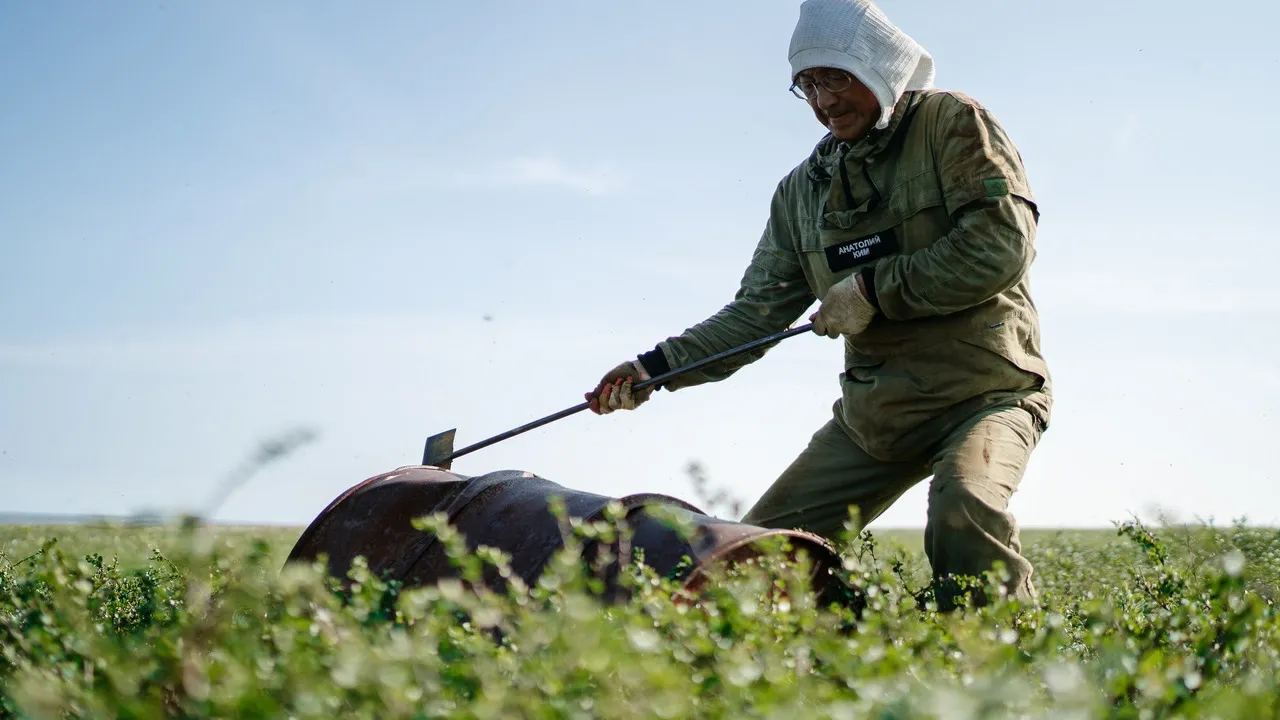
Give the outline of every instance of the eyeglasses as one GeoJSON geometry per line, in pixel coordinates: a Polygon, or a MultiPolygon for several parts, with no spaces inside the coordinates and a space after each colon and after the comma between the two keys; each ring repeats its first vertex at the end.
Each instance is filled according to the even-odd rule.
{"type": "Polygon", "coordinates": [[[789,88],[790,92],[798,98],[804,100],[810,100],[817,96],[818,86],[830,93],[838,93],[844,91],[852,85],[854,79],[852,75],[846,72],[842,72],[838,74],[828,74],[817,80],[806,79],[795,82],[789,88]]]}

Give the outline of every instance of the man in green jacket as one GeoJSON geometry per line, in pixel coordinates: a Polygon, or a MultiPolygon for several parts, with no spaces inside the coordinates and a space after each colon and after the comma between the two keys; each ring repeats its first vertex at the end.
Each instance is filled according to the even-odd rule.
{"type": "MultiPolygon", "coordinates": [[[[990,112],[965,94],[933,89],[933,58],[866,0],[804,0],[790,45],[792,92],[805,101],[827,131],[809,156],[776,185],[766,226],[731,302],[707,319],[608,372],[586,396],[597,414],[638,407],[654,390],[631,392],[631,384],[787,328],[818,300],[812,321],[818,334],[844,340],[845,360],[832,417],[742,519],[760,526],[801,528],[833,539],[854,509],[860,528],[876,519],[909,488],[931,475],[924,545],[938,588],[954,588],[957,575],[979,576],[1003,562],[1010,595],[1034,600],[1031,565],[1021,556],[1018,526],[1007,508],[1031,454],[1048,425],[1052,402],[1050,375],[1040,351],[1038,313],[1028,291],[1038,211],[1017,149],[990,112]]],[[[665,382],[668,392],[724,379],[767,352],[762,348],[665,382]]],[[[938,595],[945,606],[955,598],[938,595]]]]}

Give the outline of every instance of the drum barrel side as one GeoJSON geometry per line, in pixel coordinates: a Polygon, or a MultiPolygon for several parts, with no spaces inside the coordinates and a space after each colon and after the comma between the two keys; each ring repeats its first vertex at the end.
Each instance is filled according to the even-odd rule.
{"type": "MultiPolygon", "coordinates": [[[[329,573],[344,579],[355,557],[364,555],[372,573],[410,585],[429,585],[458,574],[435,535],[412,528],[413,518],[443,512],[473,553],[481,544],[496,548],[509,555],[513,572],[530,586],[536,583],[554,554],[564,547],[560,525],[547,504],[553,496],[561,498],[569,518],[590,522],[602,520],[609,503],[620,502],[631,534],[630,551],[642,550],[644,562],[661,576],[672,578],[695,592],[707,582],[715,567],[761,555],[761,541],[785,536],[794,551],[806,550],[813,567],[814,591],[823,594],[840,566],[840,558],[823,538],[802,531],[769,529],[712,517],[678,498],[649,493],[617,498],[569,489],[528,472],[502,471],[469,478],[426,466],[413,466],[370,478],[347,491],[323,510],[302,534],[286,562],[313,560],[327,553],[329,573]],[[661,516],[674,511],[694,530],[686,539],[661,516]]],[[[594,542],[585,543],[584,558],[591,562],[606,550],[613,556],[602,575],[608,599],[620,600],[618,574],[623,548],[616,540],[606,547],[594,542]]],[[[498,592],[506,584],[491,570],[483,581],[498,592]]]]}
{"type": "Polygon", "coordinates": [[[372,573],[394,577],[403,574],[404,557],[433,537],[412,527],[413,519],[436,512],[466,488],[466,477],[434,469],[417,467],[389,472],[368,479],[344,492],[320,513],[299,537],[285,562],[314,562],[321,554],[328,555],[327,567],[330,574],[344,579],[356,556],[364,556],[372,573]]]}

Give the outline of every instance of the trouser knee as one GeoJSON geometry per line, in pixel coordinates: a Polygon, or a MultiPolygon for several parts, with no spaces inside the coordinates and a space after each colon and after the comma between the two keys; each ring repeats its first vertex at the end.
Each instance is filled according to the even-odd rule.
{"type": "Polygon", "coordinates": [[[1020,553],[1019,532],[1014,518],[1002,507],[996,505],[973,484],[958,480],[943,480],[930,489],[928,521],[925,534],[926,551],[936,581],[964,575],[982,580],[984,573],[995,570],[1002,563],[1007,579],[1004,584],[1009,592],[1020,597],[1035,596],[1030,583],[1031,565],[1020,553]]]}

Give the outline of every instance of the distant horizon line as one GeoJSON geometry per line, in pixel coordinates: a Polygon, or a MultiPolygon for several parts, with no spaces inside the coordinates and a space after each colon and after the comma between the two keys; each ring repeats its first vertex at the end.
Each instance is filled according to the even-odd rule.
{"type": "MultiPolygon", "coordinates": [[[[172,524],[183,516],[179,513],[168,514],[145,512],[125,514],[58,513],[38,512],[0,512],[0,526],[79,525],[109,524],[135,527],[160,526],[172,524]]],[[[227,519],[203,520],[206,524],[227,527],[258,527],[284,529],[289,528],[304,529],[313,521],[299,522],[275,521],[254,521],[227,519]]],[[[1024,525],[1020,529],[1024,531],[1114,531],[1119,523],[1100,525],[1024,525]]],[[[869,528],[873,532],[922,532],[925,527],[921,525],[869,528]]],[[[1206,526],[1203,521],[1177,522],[1170,527],[1206,526]]],[[[1258,529],[1280,529],[1277,525],[1245,523],[1246,527],[1258,529]]],[[[1162,527],[1158,521],[1144,521],[1145,526],[1162,527]]],[[[1223,524],[1214,523],[1220,529],[1231,527],[1234,521],[1223,524]]]]}
{"type": "MultiPolygon", "coordinates": [[[[72,525],[117,524],[135,526],[160,526],[173,523],[184,515],[180,513],[143,512],[127,514],[66,513],[35,512],[0,512],[0,525],[72,525]]],[[[202,518],[203,522],[214,525],[246,527],[254,527],[305,528],[310,522],[252,521],[202,518]]]]}

